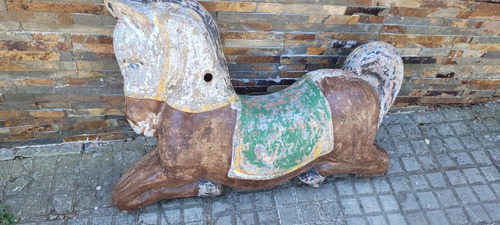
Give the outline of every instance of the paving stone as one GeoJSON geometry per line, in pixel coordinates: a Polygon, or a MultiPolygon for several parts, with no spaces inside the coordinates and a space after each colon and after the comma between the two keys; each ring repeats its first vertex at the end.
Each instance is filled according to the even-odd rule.
{"type": "Polygon", "coordinates": [[[68,225],[85,225],[89,224],[89,218],[71,218],[73,219],[68,219],[67,222],[68,225]]]}
{"type": "Polygon", "coordinates": [[[390,225],[404,225],[408,223],[404,220],[404,217],[400,214],[388,214],[387,217],[390,225]]]}
{"type": "Polygon", "coordinates": [[[474,163],[470,157],[469,156],[467,152],[458,152],[460,153],[456,153],[456,160],[459,165],[465,166],[469,165],[473,165],[474,163]]]}
{"type": "Polygon", "coordinates": [[[325,218],[326,221],[334,221],[343,217],[343,210],[339,205],[337,202],[328,202],[320,204],[320,209],[325,218]]]}
{"type": "Polygon", "coordinates": [[[315,193],[317,189],[304,185],[305,186],[302,186],[294,189],[296,194],[298,203],[305,203],[312,202],[316,201],[315,194],[315,193]]]}
{"type": "Polygon", "coordinates": [[[399,138],[404,137],[406,136],[401,125],[397,124],[399,125],[390,125],[386,126],[386,129],[388,133],[391,138],[399,138]]]}
{"type": "Polygon", "coordinates": [[[446,146],[451,150],[462,150],[463,148],[462,144],[460,142],[457,138],[451,137],[449,138],[445,138],[444,141],[446,146]]]}
{"type": "Polygon", "coordinates": [[[500,203],[496,202],[498,203],[485,204],[484,207],[490,216],[492,220],[493,221],[497,222],[500,221],[500,203]]]}
{"type": "Polygon", "coordinates": [[[350,180],[338,180],[340,181],[335,181],[335,184],[338,191],[340,195],[352,195],[354,194],[354,190],[350,180]]]}
{"type": "Polygon", "coordinates": [[[424,138],[425,137],[435,137],[439,135],[436,131],[435,126],[434,124],[418,124],[418,126],[424,138]]]}
{"type": "Polygon", "coordinates": [[[419,129],[417,125],[413,124],[408,124],[403,126],[402,126],[405,132],[409,139],[410,138],[418,138],[422,137],[422,134],[419,129]]]}
{"type": "Polygon", "coordinates": [[[420,190],[425,190],[429,188],[429,186],[424,176],[425,175],[419,174],[415,174],[417,175],[413,175],[409,176],[409,180],[411,185],[413,188],[413,190],[419,191],[420,190]]]}
{"type": "Polygon", "coordinates": [[[34,174],[48,175],[52,175],[55,173],[56,163],[57,157],[51,156],[47,156],[49,157],[38,157],[34,158],[34,162],[33,171],[34,174]]]}
{"type": "Polygon", "coordinates": [[[476,195],[474,195],[478,197],[480,201],[490,201],[496,199],[495,195],[491,189],[486,185],[476,185],[472,187],[476,195]]]}
{"type": "Polygon", "coordinates": [[[361,197],[359,198],[361,203],[361,205],[364,211],[364,213],[373,213],[380,212],[381,210],[378,203],[377,198],[374,196],[367,196],[365,197],[361,197]]]}
{"type": "MultiPolygon", "coordinates": [[[[215,224],[233,224],[232,220],[232,216],[222,216],[224,217],[214,218],[215,224]]],[[[162,224],[168,225],[166,224],[173,224],[171,223],[163,222],[162,220],[162,224]]]]}
{"type": "Polygon", "coordinates": [[[416,194],[421,206],[425,209],[437,209],[439,206],[439,204],[433,193],[429,191],[425,192],[417,192],[416,194]]]}
{"type": "Polygon", "coordinates": [[[372,181],[374,188],[375,186],[375,191],[378,193],[387,193],[391,191],[390,186],[385,177],[381,176],[377,176],[379,177],[375,177],[370,181],[372,181]]]}
{"type": "Polygon", "coordinates": [[[494,192],[496,192],[497,196],[500,196],[500,183],[492,183],[490,184],[494,192]]]}
{"type": "Polygon", "coordinates": [[[457,121],[459,122],[454,122],[447,124],[450,126],[454,129],[455,133],[459,135],[466,135],[471,133],[471,131],[469,127],[462,121],[457,121]]]}
{"type": "Polygon", "coordinates": [[[445,190],[436,190],[436,195],[438,198],[441,204],[441,207],[445,208],[449,207],[458,206],[459,204],[458,200],[457,200],[452,191],[448,189],[443,189],[445,190]]]}
{"type": "Polygon", "coordinates": [[[371,188],[370,180],[368,179],[359,179],[354,182],[354,185],[358,194],[362,195],[365,194],[370,194],[374,193],[374,191],[372,187],[371,188]]]}
{"type": "Polygon", "coordinates": [[[487,131],[487,129],[481,122],[477,121],[471,121],[473,122],[468,122],[467,124],[473,131],[474,132],[483,132],[487,131]]]}
{"type": "Polygon", "coordinates": [[[287,189],[283,188],[278,188],[280,189],[274,189],[273,192],[275,201],[277,206],[282,206],[286,205],[293,204],[297,203],[296,199],[294,197],[293,198],[294,194],[291,188],[287,189]]]}
{"type": "Polygon", "coordinates": [[[51,176],[40,176],[35,178],[34,178],[30,184],[28,185],[26,190],[25,191],[26,194],[38,195],[40,193],[49,193],[53,179],[53,177],[51,176]]]}
{"type": "Polygon", "coordinates": [[[422,112],[418,112],[410,114],[410,118],[411,116],[415,122],[420,124],[421,123],[427,123],[440,122],[444,119],[443,116],[440,111],[420,111],[422,112]]]}
{"type": "Polygon", "coordinates": [[[417,171],[421,171],[422,169],[420,165],[416,159],[415,157],[402,157],[401,159],[403,163],[405,170],[409,172],[417,171]]]}
{"type": "Polygon", "coordinates": [[[0,161],[13,160],[15,157],[15,153],[14,155],[15,151],[13,149],[5,148],[0,148],[0,161]]]}
{"type": "Polygon", "coordinates": [[[414,123],[412,119],[409,115],[408,113],[392,113],[394,114],[387,115],[385,116],[383,122],[381,123],[385,125],[396,124],[412,124],[414,123]]]}
{"type": "Polygon", "coordinates": [[[396,176],[392,177],[389,177],[389,181],[392,187],[395,192],[408,191],[410,190],[410,187],[405,177],[403,176],[396,176]]]}
{"type": "Polygon", "coordinates": [[[429,223],[432,225],[445,225],[449,224],[447,220],[446,219],[446,215],[444,211],[440,210],[435,210],[437,211],[428,211],[427,210],[426,215],[429,220],[429,223]]]}
{"type": "Polygon", "coordinates": [[[259,192],[254,194],[254,203],[257,209],[266,209],[273,208],[273,200],[272,193],[270,192],[259,192]]]}
{"type": "Polygon", "coordinates": [[[450,209],[446,209],[445,211],[450,219],[452,224],[468,224],[468,222],[467,218],[465,214],[461,208],[454,208],[450,209]]]}
{"type": "Polygon", "coordinates": [[[447,185],[445,180],[442,174],[443,173],[438,172],[436,173],[430,173],[426,174],[426,176],[430,183],[432,187],[436,188],[443,187],[447,185]]]}
{"type": "MultiPolygon", "coordinates": [[[[280,208],[278,210],[278,214],[280,219],[280,223],[283,224],[296,224],[300,222],[298,211],[296,207],[294,206],[290,207],[280,208]]],[[[303,216],[307,216],[309,215],[305,215],[303,216]]]]}
{"type": "Polygon", "coordinates": [[[423,170],[425,171],[437,169],[438,167],[437,163],[435,162],[433,157],[431,156],[419,156],[418,159],[423,170]]]}
{"type": "Polygon", "coordinates": [[[385,195],[379,195],[379,198],[382,205],[383,210],[386,212],[395,211],[395,210],[399,210],[399,208],[398,204],[396,200],[392,194],[387,194],[385,195]]]}
{"type": "Polygon", "coordinates": [[[115,214],[113,219],[115,224],[131,224],[135,223],[135,214],[133,213],[117,213],[119,214],[115,214]]]}
{"type": "Polygon", "coordinates": [[[490,134],[476,134],[475,136],[482,145],[486,147],[493,147],[497,146],[498,141],[500,140],[500,136],[498,136],[490,134]]]}
{"type": "Polygon", "coordinates": [[[454,170],[452,171],[446,171],[445,173],[448,179],[452,185],[456,185],[463,184],[467,183],[467,181],[464,175],[458,170],[454,170]]]}
{"type": "Polygon", "coordinates": [[[411,144],[414,150],[417,155],[424,155],[429,153],[429,149],[425,141],[423,140],[418,140],[416,141],[412,141],[411,144]]]}
{"type": "Polygon", "coordinates": [[[437,133],[442,136],[453,136],[454,134],[453,130],[452,129],[448,124],[444,123],[442,124],[437,124],[436,127],[437,133]]]}
{"type": "Polygon", "coordinates": [[[423,213],[424,212],[415,212],[417,213],[412,213],[408,214],[405,216],[409,224],[419,225],[423,224],[427,224],[425,217],[423,213]]]}
{"type": "Polygon", "coordinates": [[[450,157],[450,155],[446,154],[439,154],[441,155],[436,155],[436,159],[439,163],[442,168],[446,168],[455,167],[456,165],[456,163],[450,157]]]}
{"type": "Polygon", "coordinates": [[[57,213],[66,213],[71,211],[73,206],[74,198],[75,197],[71,194],[66,193],[62,193],[60,194],[55,194],[53,197],[52,204],[53,210],[57,213]]]}
{"type": "Polygon", "coordinates": [[[478,201],[474,193],[470,187],[466,186],[465,187],[461,187],[455,188],[455,190],[459,199],[462,203],[466,205],[472,203],[474,203],[478,202],[478,201]]]}
{"type": "Polygon", "coordinates": [[[476,149],[481,147],[481,146],[477,139],[473,136],[465,136],[460,138],[462,142],[463,144],[464,142],[465,147],[469,149],[476,149]]]}
{"type": "Polygon", "coordinates": [[[470,152],[470,153],[476,162],[478,164],[482,165],[486,165],[491,164],[491,161],[486,154],[485,151],[472,151],[474,152],[470,152]]]}
{"type": "Polygon", "coordinates": [[[379,216],[370,216],[365,219],[367,219],[369,224],[375,224],[380,225],[378,224],[382,225],[387,224],[383,216],[381,215],[377,215],[379,216]]]}
{"type": "Polygon", "coordinates": [[[193,222],[200,221],[204,219],[203,214],[203,208],[199,207],[195,207],[191,208],[188,208],[184,209],[184,222],[193,222]]]}
{"type": "Polygon", "coordinates": [[[428,146],[430,150],[429,151],[433,153],[446,152],[447,152],[448,149],[446,148],[444,142],[440,139],[428,137],[429,142],[429,146],[428,146]]]}
{"type": "Polygon", "coordinates": [[[305,223],[315,223],[320,222],[321,218],[319,206],[317,205],[300,205],[299,208],[300,213],[302,216],[302,221],[305,223]]]}
{"type": "Polygon", "coordinates": [[[347,218],[346,221],[348,225],[360,225],[367,224],[367,221],[363,218],[357,217],[353,217],[355,218],[347,218]]]}
{"type": "Polygon", "coordinates": [[[275,210],[270,210],[266,211],[258,212],[257,215],[259,223],[260,224],[276,224],[278,221],[278,216],[275,210]]]}
{"type": "Polygon", "coordinates": [[[33,159],[25,159],[23,160],[14,160],[12,166],[11,171],[11,175],[15,177],[23,175],[28,175],[31,173],[33,165],[33,159]]]}
{"type": "Polygon", "coordinates": [[[164,224],[177,224],[181,223],[181,213],[180,209],[171,209],[163,211],[161,218],[161,223],[164,224]]]}
{"type": "Polygon", "coordinates": [[[399,155],[412,155],[413,153],[412,149],[411,151],[410,143],[406,141],[397,141],[393,144],[395,145],[395,149],[397,149],[396,154],[399,155]]]}
{"type": "Polygon", "coordinates": [[[417,210],[420,208],[418,204],[418,202],[414,194],[410,193],[401,193],[396,195],[396,199],[400,205],[400,206],[403,211],[408,211],[417,210]]]}
{"type": "Polygon", "coordinates": [[[469,184],[472,184],[485,183],[485,179],[483,178],[481,174],[477,168],[471,168],[467,169],[462,170],[467,178],[469,184]]]}
{"type": "Polygon", "coordinates": [[[80,160],[81,156],[79,155],[67,155],[63,157],[62,156],[58,157],[56,161],[56,173],[59,174],[78,174],[80,171],[80,160]]]}
{"type": "Polygon", "coordinates": [[[482,167],[480,168],[487,180],[491,182],[496,181],[500,179],[500,174],[498,170],[493,166],[489,166],[485,167],[482,167]]]}
{"type": "Polygon", "coordinates": [[[158,224],[158,214],[155,212],[151,212],[147,213],[141,213],[139,216],[138,223],[140,224],[149,225],[153,225],[158,224]]]}
{"type": "Polygon", "coordinates": [[[97,216],[92,218],[92,224],[111,224],[112,222],[112,216],[97,216]]]}
{"type": "Polygon", "coordinates": [[[316,192],[314,192],[315,199],[320,202],[327,201],[337,201],[338,193],[334,184],[334,182],[330,182],[326,181],[318,188],[313,188],[316,189],[316,192]]]}
{"type": "Polygon", "coordinates": [[[0,161],[0,182],[5,181],[5,183],[8,179],[7,178],[11,176],[10,172],[11,172],[13,161],[0,161]]]}
{"type": "Polygon", "coordinates": [[[360,204],[358,202],[356,198],[341,198],[340,201],[346,215],[353,215],[360,214],[362,213],[360,204]]]}
{"type": "MultiPolygon", "coordinates": [[[[254,214],[252,213],[248,213],[244,214],[237,214],[236,217],[236,224],[239,225],[254,224],[256,223],[254,218],[254,214]]],[[[228,223],[220,223],[223,224],[230,224],[228,223]]]]}
{"type": "Polygon", "coordinates": [[[396,159],[391,159],[389,162],[389,167],[387,173],[388,174],[394,174],[403,172],[403,170],[398,160],[396,159]]]}
{"type": "Polygon", "coordinates": [[[497,119],[499,118],[486,118],[482,120],[482,123],[488,130],[493,131],[498,131],[500,128],[500,123],[497,119]]]}
{"type": "Polygon", "coordinates": [[[28,176],[19,176],[21,177],[16,177],[10,180],[9,181],[7,188],[7,190],[6,195],[14,195],[26,193],[27,190],[30,185],[33,181],[34,179],[28,176]]]}
{"type": "Polygon", "coordinates": [[[253,200],[253,194],[251,193],[240,193],[236,195],[232,195],[233,198],[231,198],[233,203],[233,207],[238,211],[249,210],[253,208],[252,204],[253,200]]]}
{"type": "Polygon", "coordinates": [[[470,219],[470,222],[478,224],[481,223],[491,223],[491,221],[488,216],[485,210],[479,205],[475,205],[471,206],[467,206],[466,209],[470,219]]]}
{"type": "MultiPolygon", "coordinates": [[[[488,150],[488,152],[491,156],[494,162],[498,164],[499,162],[500,164],[500,149],[491,149],[493,150],[488,150]]],[[[500,141],[500,136],[499,139],[500,141]]]]}

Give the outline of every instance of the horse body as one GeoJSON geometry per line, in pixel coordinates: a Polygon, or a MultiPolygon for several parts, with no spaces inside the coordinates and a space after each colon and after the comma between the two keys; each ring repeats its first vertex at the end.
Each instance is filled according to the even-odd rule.
{"type": "MultiPolygon", "coordinates": [[[[389,160],[385,151],[373,143],[378,125],[392,103],[401,85],[402,73],[401,59],[390,45],[379,42],[372,42],[355,50],[356,56],[349,56],[342,70],[317,70],[304,75],[312,79],[326,101],[332,120],[322,125],[332,127],[333,146],[324,154],[316,157],[295,168],[268,178],[238,178],[229,173],[234,165],[235,141],[240,112],[239,104],[241,100],[235,93],[229,82],[229,75],[215,24],[208,13],[195,1],[170,0],[166,2],[141,3],[128,0],[108,0],[106,4],[110,11],[119,19],[114,38],[115,51],[124,77],[126,101],[126,116],[136,132],[158,137],[158,147],[149,152],[119,180],[113,193],[113,201],[116,207],[123,210],[133,210],[162,199],[220,193],[213,184],[221,184],[240,189],[256,189],[273,187],[302,174],[307,174],[312,171],[320,178],[340,173],[383,174],[387,169],[389,160]],[[373,57],[372,52],[383,52],[382,56],[373,57]],[[360,59],[357,55],[371,56],[360,59]],[[126,37],[126,33],[132,33],[132,37],[126,37]],[[173,24],[183,18],[180,24],[173,24]]],[[[318,183],[303,180],[313,186],[318,183]]]]}

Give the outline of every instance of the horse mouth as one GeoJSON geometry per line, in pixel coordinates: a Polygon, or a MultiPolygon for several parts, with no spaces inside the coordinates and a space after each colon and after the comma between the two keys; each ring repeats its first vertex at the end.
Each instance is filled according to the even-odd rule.
{"type": "Polygon", "coordinates": [[[145,136],[152,137],[155,135],[156,131],[156,129],[152,128],[150,125],[150,123],[143,121],[137,123],[137,124],[129,119],[127,119],[127,120],[134,131],[135,133],[140,134],[144,134],[145,136]]]}

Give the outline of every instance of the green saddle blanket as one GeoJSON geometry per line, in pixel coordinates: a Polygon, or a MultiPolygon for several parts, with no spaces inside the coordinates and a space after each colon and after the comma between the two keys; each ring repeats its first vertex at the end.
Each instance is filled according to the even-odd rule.
{"type": "Polygon", "coordinates": [[[317,85],[310,76],[306,75],[286,89],[272,94],[257,96],[239,96],[240,100],[236,104],[238,112],[237,121],[233,138],[233,147],[231,167],[228,176],[234,178],[254,180],[266,180],[275,178],[293,171],[305,165],[320,156],[332,152],[334,139],[330,107],[325,97],[317,85]]]}

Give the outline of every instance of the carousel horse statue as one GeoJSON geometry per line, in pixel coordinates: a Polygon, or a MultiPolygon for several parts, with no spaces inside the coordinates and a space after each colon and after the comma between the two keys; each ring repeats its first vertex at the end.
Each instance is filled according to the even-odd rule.
{"type": "Polygon", "coordinates": [[[327,176],[343,173],[374,175],[384,174],[388,169],[389,158],[385,150],[374,144],[376,130],[393,102],[401,86],[403,75],[403,66],[401,58],[394,47],[382,42],[370,42],[357,48],[348,56],[342,69],[325,69],[309,72],[289,87],[276,93],[257,96],[237,95],[232,86],[217,27],[211,15],[195,0],[160,0],[156,1],[116,0],[106,0],[105,4],[111,14],[118,19],[114,32],[114,49],[124,80],[124,89],[126,105],[126,118],[136,133],[158,137],[158,146],[147,153],[120,178],[114,189],[112,196],[114,205],[121,210],[134,210],[162,199],[195,196],[208,196],[220,194],[221,185],[242,189],[256,189],[269,188],[283,183],[295,177],[316,188],[327,176]]]}

